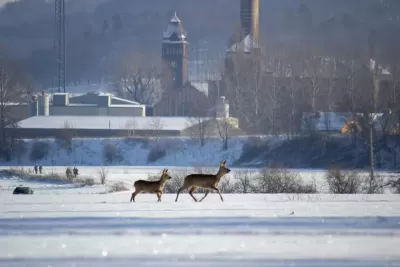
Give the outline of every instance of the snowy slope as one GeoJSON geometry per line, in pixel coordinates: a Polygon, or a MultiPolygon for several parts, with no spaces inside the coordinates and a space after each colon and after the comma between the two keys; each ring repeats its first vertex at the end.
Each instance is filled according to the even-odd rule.
{"type": "MultiPolygon", "coordinates": [[[[151,140],[143,140],[124,138],[96,139],[83,139],[77,138],[72,141],[73,152],[69,152],[61,147],[54,139],[30,140],[26,140],[26,150],[21,157],[17,158],[10,162],[6,162],[0,163],[0,165],[28,165],[41,164],[45,166],[58,166],[77,165],[90,166],[113,165],[117,166],[124,165],[130,165],[141,166],[148,165],[148,155],[150,151],[154,146],[155,141],[151,140]],[[43,142],[48,144],[50,148],[46,156],[39,160],[31,160],[32,147],[38,141],[43,142]],[[113,162],[106,161],[104,155],[104,147],[108,144],[114,146],[120,155],[120,159],[113,162]]],[[[243,144],[249,138],[245,137],[232,138],[229,142],[229,149],[224,152],[221,148],[221,140],[218,138],[211,138],[206,142],[205,146],[201,148],[198,142],[190,138],[170,138],[160,139],[159,144],[166,152],[166,156],[156,161],[151,163],[151,165],[162,166],[189,166],[198,165],[213,166],[218,165],[220,161],[224,159],[231,163],[239,158],[242,151],[243,144]]]]}

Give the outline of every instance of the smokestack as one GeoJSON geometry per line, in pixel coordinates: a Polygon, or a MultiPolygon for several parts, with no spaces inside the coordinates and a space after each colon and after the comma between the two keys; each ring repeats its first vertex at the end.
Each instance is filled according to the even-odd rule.
{"type": "Polygon", "coordinates": [[[254,41],[257,42],[259,41],[259,0],[241,0],[240,7],[240,11],[241,27],[244,35],[243,38],[250,34],[252,35],[254,41]]]}

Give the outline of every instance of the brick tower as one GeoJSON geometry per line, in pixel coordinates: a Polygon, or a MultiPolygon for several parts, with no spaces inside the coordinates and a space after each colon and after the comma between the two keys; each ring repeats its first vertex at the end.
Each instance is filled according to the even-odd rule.
{"type": "Polygon", "coordinates": [[[170,71],[172,82],[171,87],[172,85],[174,89],[181,88],[187,80],[187,48],[188,44],[186,34],[183,29],[181,21],[175,13],[171,19],[168,26],[167,30],[163,33],[162,50],[162,59],[170,71]]]}

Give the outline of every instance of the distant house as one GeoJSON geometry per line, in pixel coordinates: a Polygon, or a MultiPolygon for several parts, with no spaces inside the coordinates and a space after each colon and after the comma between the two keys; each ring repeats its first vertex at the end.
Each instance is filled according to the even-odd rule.
{"type": "Polygon", "coordinates": [[[344,127],[346,123],[353,119],[352,113],[346,112],[304,112],[302,118],[301,130],[306,133],[314,131],[321,132],[333,132],[340,133],[342,128],[344,127]]]}
{"type": "MultiPolygon", "coordinates": [[[[186,117],[139,117],[117,116],[35,116],[19,122],[18,127],[14,129],[10,129],[15,137],[28,139],[39,138],[48,138],[62,136],[63,132],[68,131],[72,132],[74,137],[91,137],[95,138],[106,137],[118,137],[139,136],[143,137],[156,136],[186,136],[190,135],[196,130],[195,126],[199,124],[198,120],[193,119],[186,117]]],[[[238,122],[233,118],[229,118],[230,135],[240,135],[242,133],[238,127],[238,122]]],[[[210,126],[216,124],[218,119],[214,118],[202,118],[201,123],[208,122],[210,126]]],[[[218,134],[215,130],[209,132],[210,136],[218,134]]]]}
{"type": "MultiPolygon", "coordinates": [[[[301,129],[303,133],[318,132],[332,132],[336,133],[347,134],[351,132],[351,129],[355,127],[358,131],[362,130],[363,124],[363,114],[359,113],[353,114],[349,112],[304,112],[302,118],[301,129]]],[[[374,126],[376,132],[382,132],[382,130],[386,129],[390,135],[393,131],[392,128],[395,127],[395,122],[393,125],[393,120],[391,115],[387,116],[382,113],[372,113],[368,115],[371,116],[374,126]]]]}

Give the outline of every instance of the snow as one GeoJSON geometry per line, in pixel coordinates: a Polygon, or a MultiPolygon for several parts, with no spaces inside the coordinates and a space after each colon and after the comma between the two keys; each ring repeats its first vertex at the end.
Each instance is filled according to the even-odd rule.
{"type": "MultiPolygon", "coordinates": [[[[131,191],[106,194],[104,186],[78,187],[73,185],[6,179],[2,178],[0,184],[0,266],[145,266],[400,266],[400,256],[398,249],[400,242],[400,196],[391,194],[381,195],[331,195],[327,194],[313,195],[224,195],[225,202],[221,202],[217,194],[211,194],[201,203],[195,203],[187,193],[181,194],[178,203],[174,202],[176,195],[164,194],[161,203],[156,203],[156,195],[144,194],[138,195],[135,203],[129,203],[131,191]],[[33,187],[36,193],[30,196],[12,195],[13,187],[19,184],[33,187]]],[[[149,173],[158,172],[160,168],[141,167],[129,169],[130,180],[141,178],[149,173]]],[[[121,177],[126,168],[115,168],[110,170],[110,182],[121,177]]],[[[83,173],[92,171],[82,168],[83,173]]]]}
{"type": "MultiPolygon", "coordinates": [[[[71,165],[90,166],[114,165],[135,166],[144,166],[148,164],[147,159],[148,155],[154,144],[154,140],[144,140],[132,138],[109,138],[103,139],[77,138],[72,140],[73,152],[70,153],[64,149],[53,139],[47,139],[25,140],[27,153],[23,153],[21,157],[13,159],[11,162],[0,162],[0,164],[12,166],[29,165],[40,164],[44,166],[67,166],[71,165]],[[43,159],[31,160],[30,157],[33,145],[38,142],[43,142],[49,145],[49,150],[47,154],[43,159]],[[122,158],[111,163],[105,161],[104,154],[104,148],[106,144],[114,145],[122,158]]],[[[232,137],[229,141],[229,149],[225,151],[221,149],[221,138],[209,138],[206,142],[204,147],[200,148],[199,142],[189,138],[180,137],[178,138],[159,138],[159,145],[166,149],[166,156],[152,163],[152,165],[161,166],[182,166],[186,167],[201,166],[217,166],[222,159],[227,160],[230,165],[240,157],[243,145],[248,139],[247,137],[232,137]]],[[[285,137],[273,139],[285,140],[285,137]]]]}
{"type": "MultiPolygon", "coordinates": [[[[127,129],[127,125],[131,125],[133,121],[135,126],[130,129],[145,130],[176,130],[180,131],[185,129],[194,125],[194,121],[187,117],[162,117],[120,116],[36,116],[20,121],[18,124],[19,128],[38,129],[57,129],[65,127],[65,122],[68,121],[73,129],[127,129]]],[[[210,120],[212,118],[203,118],[206,120],[210,120]]]]}
{"type": "Polygon", "coordinates": [[[259,44],[254,40],[252,35],[250,34],[249,34],[240,42],[232,45],[227,51],[228,52],[240,52],[249,53],[253,50],[251,49],[260,48],[259,44]]]}
{"type": "MultiPolygon", "coordinates": [[[[392,194],[378,195],[333,195],[325,194],[309,195],[261,194],[235,195],[224,194],[225,202],[221,202],[217,194],[210,194],[203,203],[194,203],[187,193],[182,194],[176,204],[174,194],[163,194],[163,202],[157,204],[155,195],[138,194],[136,203],[129,203],[131,191],[106,194],[106,186],[80,187],[72,184],[29,181],[0,178],[0,247],[0,266],[85,266],[92,264],[99,266],[129,266],[133,261],[135,266],[331,266],[398,266],[400,262],[398,248],[400,244],[400,196],[392,194]],[[17,185],[30,186],[36,191],[32,196],[13,196],[12,191],[17,185]]],[[[131,184],[137,179],[145,179],[148,174],[158,173],[162,167],[109,167],[110,176],[108,182],[121,181],[131,184]]],[[[81,167],[81,175],[94,174],[98,168],[81,167]]],[[[53,171],[60,172],[64,167],[55,167],[53,171]]]]}
{"type": "MultiPolygon", "coordinates": [[[[66,86],[66,92],[71,95],[79,95],[96,92],[99,93],[113,93],[115,90],[115,85],[112,83],[81,83],[81,84],[74,85],[76,84],[71,84],[66,86]]],[[[59,89],[57,88],[48,88],[48,92],[55,92],[59,89]]]]}

